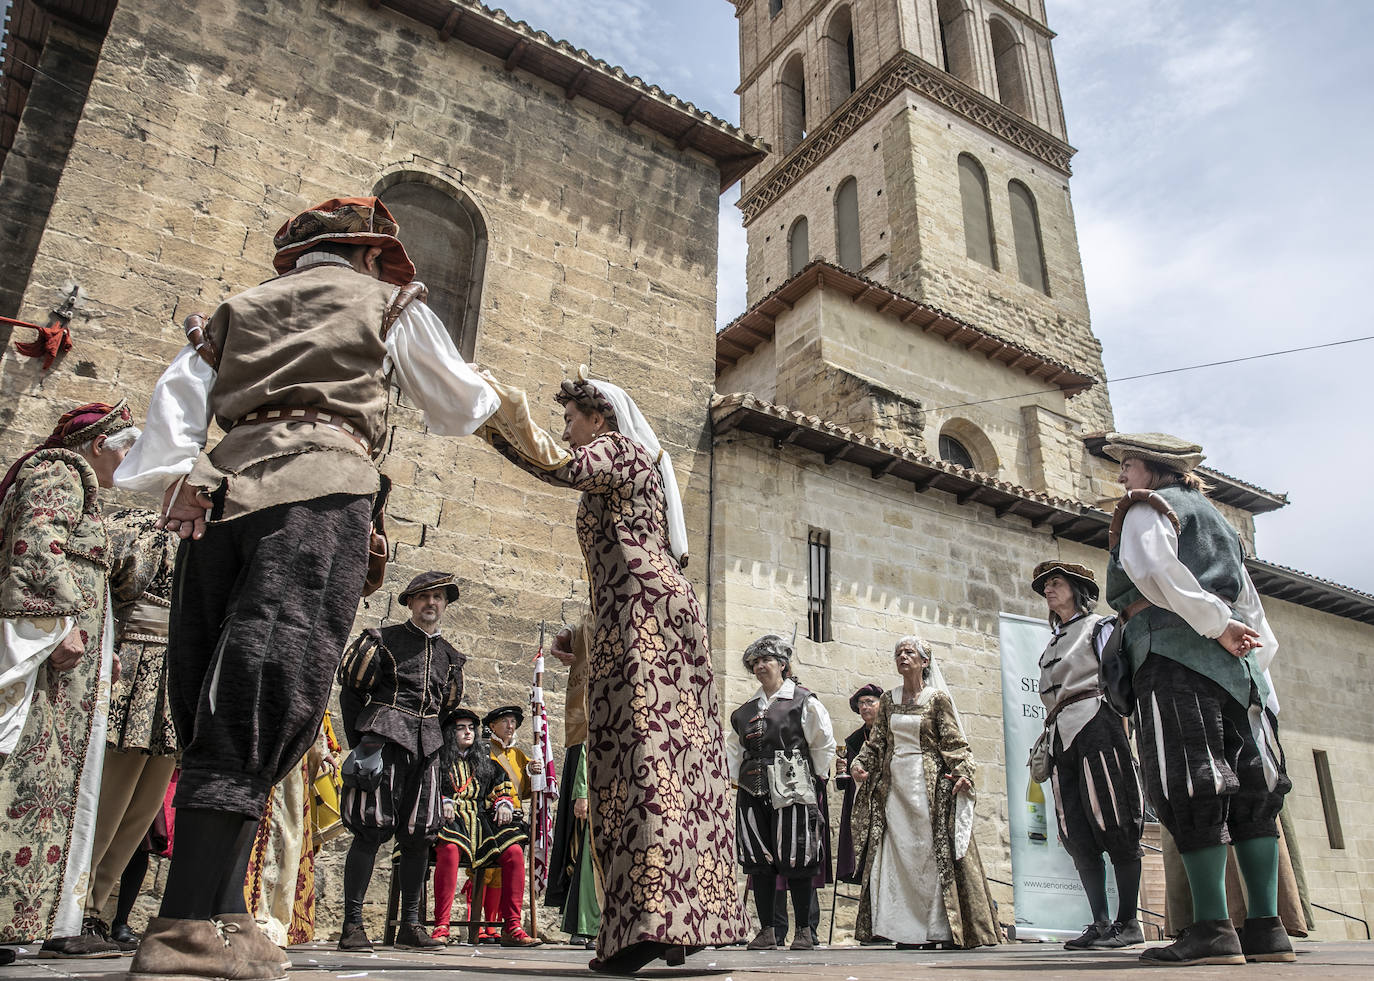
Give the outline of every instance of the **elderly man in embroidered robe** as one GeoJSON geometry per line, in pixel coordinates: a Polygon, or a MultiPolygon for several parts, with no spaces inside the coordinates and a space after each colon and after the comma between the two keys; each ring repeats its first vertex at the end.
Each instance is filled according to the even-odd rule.
{"type": "MultiPolygon", "coordinates": [[[[90,866],[112,675],[116,672],[108,584],[109,540],[98,500],[98,487],[112,487],[113,472],[139,433],[123,400],[113,406],[95,402],[67,412],[41,447],[19,458],[0,485],[0,802],[5,807],[0,825],[0,942],[56,937],[85,941],[82,914],[90,866]]],[[[86,956],[119,954],[107,944],[95,944],[86,956]]]]}
{"type": "Polygon", "coordinates": [[[370,528],[383,503],[377,461],[386,443],[390,371],[434,433],[467,436],[497,407],[494,392],[464,364],[446,330],[425,304],[392,216],[376,198],[331,199],[292,218],[276,233],[274,265],[280,276],[223,301],[207,323],[190,318],[187,345],[160,378],[151,399],[148,429],[119,473],[120,486],[162,493],[167,527],[181,534],[169,647],[171,704],[183,748],[174,854],[159,916],[151,923],[129,973],[132,978],[233,978],[238,981],[273,981],[284,976],[283,954],[260,932],[245,908],[242,883],[269,789],[294,768],[316,737],[368,572],[370,528]],[[211,415],[227,435],[208,453],[203,452],[211,415]]]}

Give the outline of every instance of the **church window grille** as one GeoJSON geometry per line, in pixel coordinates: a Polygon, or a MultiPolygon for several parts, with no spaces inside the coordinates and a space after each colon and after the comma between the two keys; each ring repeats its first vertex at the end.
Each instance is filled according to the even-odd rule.
{"type": "Polygon", "coordinates": [[[939,455],[942,460],[969,469],[977,469],[974,459],[968,449],[960,442],[952,436],[941,434],[939,438],[939,455]]]}
{"type": "Polygon", "coordinates": [[[832,641],[830,585],[830,534],[826,531],[811,528],[808,539],[808,639],[818,642],[832,641]]]}
{"type": "Polygon", "coordinates": [[[997,269],[997,260],[987,179],[984,169],[974,157],[965,153],[958,156],[959,179],[967,257],[997,269]]]}
{"type": "Polygon", "coordinates": [[[1019,277],[1021,282],[1044,293],[1049,294],[1048,280],[1045,267],[1043,244],[1037,208],[1033,195],[1022,182],[1014,180],[1008,184],[1011,220],[1019,277]]]}

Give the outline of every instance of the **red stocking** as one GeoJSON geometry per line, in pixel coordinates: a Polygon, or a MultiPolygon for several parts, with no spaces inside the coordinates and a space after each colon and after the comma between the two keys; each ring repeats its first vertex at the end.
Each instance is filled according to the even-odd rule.
{"type": "Polygon", "coordinates": [[[521,929],[522,902],[524,890],[525,864],[522,846],[516,844],[508,847],[500,856],[501,876],[502,882],[500,892],[500,910],[505,929],[509,934],[521,929]]]}
{"type": "Polygon", "coordinates": [[[457,882],[459,860],[457,845],[440,841],[435,844],[435,865],[433,878],[434,898],[434,920],[436,929],[449,927],[457,882]]]}

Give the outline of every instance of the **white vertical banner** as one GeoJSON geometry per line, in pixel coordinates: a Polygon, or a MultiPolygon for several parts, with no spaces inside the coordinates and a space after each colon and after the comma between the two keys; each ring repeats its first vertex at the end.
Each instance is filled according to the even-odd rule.
{"type": "MultiPolygon", "coordinates": [[[[1001,654],[1006,777],[1017,939],[1062,940],[1077,937],[1092,916],[1075,867],[1058,840],[1052,782],[1036,785],[1031,781],[1026,763],[1031,748],[1043,729],[1046,712],[1038,694],[1040,656],[1052,637],[1046,621],[1002,613],[999,628],[1001,654]]],[[[1114,904],[1115,885],[1108,876],[1109,895],[1114,904]]]]}

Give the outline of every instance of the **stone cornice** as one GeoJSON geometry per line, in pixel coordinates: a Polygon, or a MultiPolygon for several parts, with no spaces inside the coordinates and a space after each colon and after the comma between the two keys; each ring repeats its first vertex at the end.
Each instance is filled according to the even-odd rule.
{"type": "Polygon", "coordinates": [[[1073,147],[963,83],[906,51],[895,56],[863,89],[851,96],[837,112],[746,192],[739,203],[746,227],[798,180],[818,164],[902,91],[909,89],[954,112],[988,132],[1027,153],[1067,177],[1071,174],[1070,160],[1076,151],[1073,147]]]}

